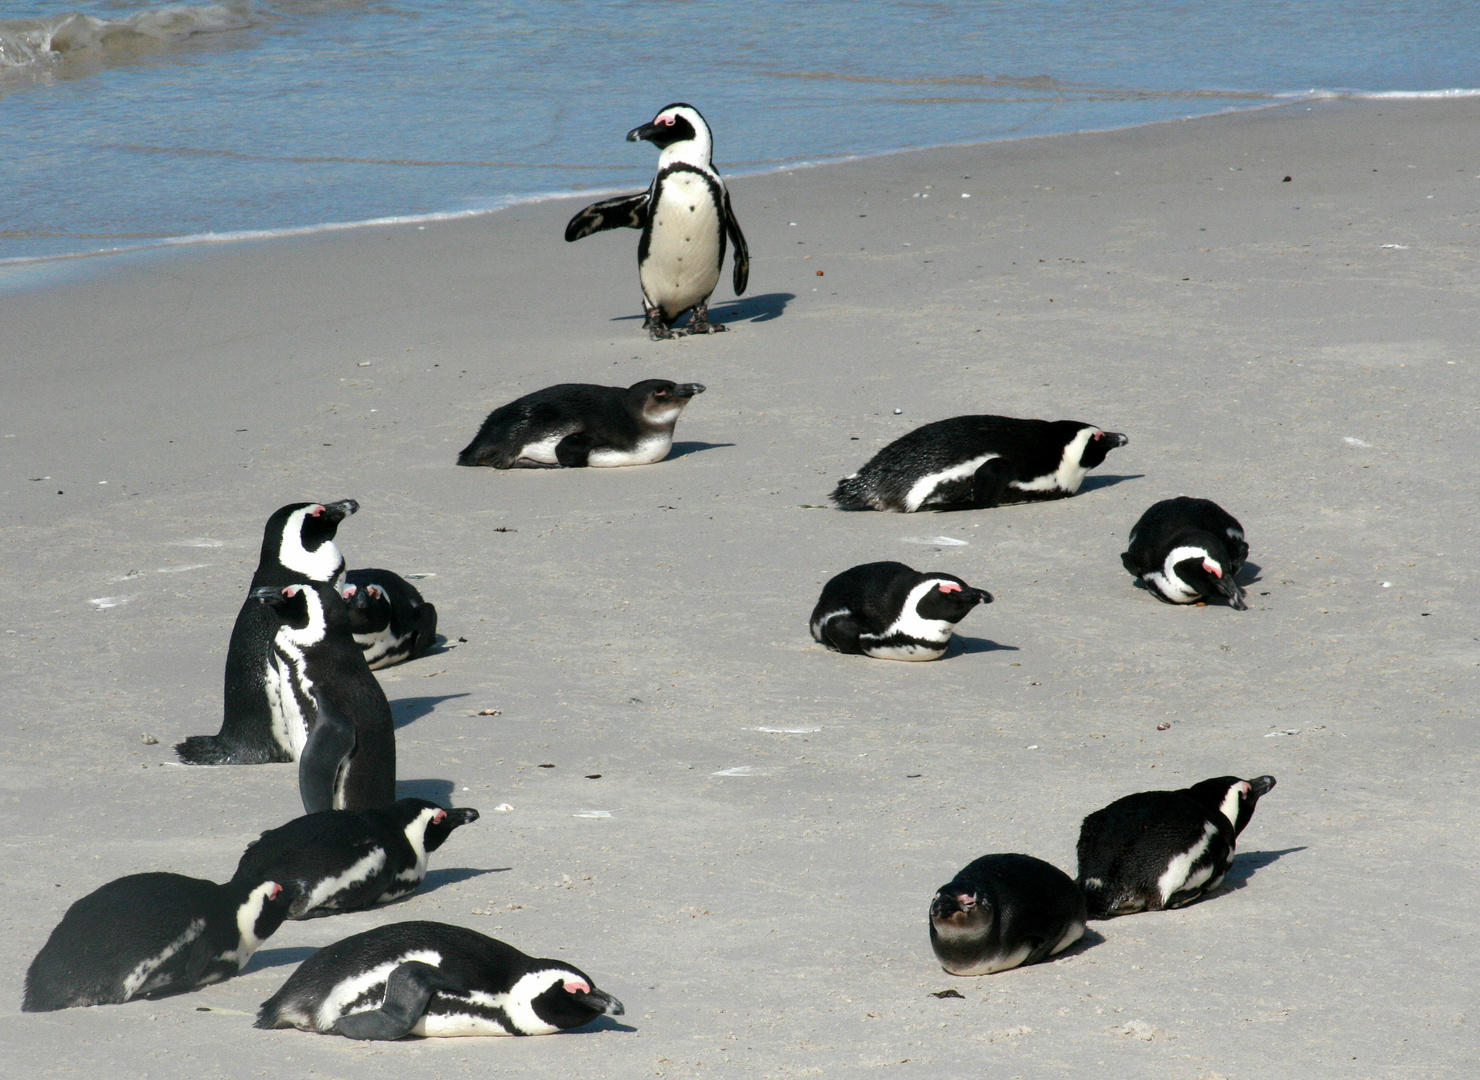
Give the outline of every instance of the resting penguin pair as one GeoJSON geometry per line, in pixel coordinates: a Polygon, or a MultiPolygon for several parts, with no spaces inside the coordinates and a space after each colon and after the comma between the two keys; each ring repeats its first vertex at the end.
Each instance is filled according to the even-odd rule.
{"type": "Polygon", "coordinates": [[[943,573],[921,573],[899,562],[886,561],[854,566],[827,581],[809,622],[812,637],[830,649],[847,654],[862,654],[875,658],[914,661],[934,660],[945,654],[957,623],[979,604],[992,603],[992,594],[969,586],[959,577],[943,573]]]}
{"type": "Polygon", "coordinates": [[[748,282],[749,258],[747,243],[733,214],[726,186],[712,163],[712,134],[702,115],[690,105],[676,102],[662,108],[652,121],[627,133],[628,142],[649,141],[661,150],[657,172],[647,191],[594,203],[577,213],[566,227],[565,238],[569,243],[599,231],[625,227],[643,230],[637,252],[646,324],[653,341],[675,337],[670,325],[687,312],[693,312],[685,332],[691,334],[719,332],[726,327],[709,322],[707,303],[719,279],[728,237],[734,244],[733,283],[736,295],[744,293],[748,282]]]}
{"type": "Polygon", "coordinates": [[[1212,596],[1223,595],[1234,610],[1247,610],[1244,589],[1235,581],[1250,551],[1241,525],[1232,515],[1211,500],[1181,496],[1156,503],[1144,513],[1130,533],[1129,549],[1121,555],[1123,566],[1157,598],[1172,604],[1192,604],[1212,596]]]}
{"type": "Polygon", "coordinates": [[[473,441],[459,453],[459,466],[490,466],[497,469],[556,467],[609,467],[648,464],[662,460],[671,450],[674,427],[688,401],[706,389],[701,383],[677,384],[667,380],[644,380],[624,389],[586,384],[562,384],[542,389],[495,409],[485,420],[473,441]]]}
{"type": "Polygon", "coordinates": [[[1258,800],[1276,785],[1275,777],[1265,775],[1247,781],[1233,776],[1213,778],[1176,791],[1151,791],[1128,795],[1085,817],[1078,841],[1078,881],[1085,894],[1090,917],[1101,919],[1142,911],[1182,907],[1218,888],[1231,865],[1237,837],[1250,822],[1258,800]]]}
{"type": "Polygon", "coordinates": [[[418,590],[402,577],[388,570],[367,568],[348,571],[340,591],[348,606],[351,632],[372,670],[388,667],[423,654],[436,643],[437,614],[435,607],[424,600],[418,590]]]}
{"type": "Polygon", "coordinates": [[[171,996],[235,976],[287,916],[288,900],[279,882],[246,877],[223,885],[177,874],[160,872],[131,875],[108,883],[71,905],[27,970],[22,1011],[45,1011],[171,996]]]}
{"type": "Polygon", "coordinates": [[[624,1007],[616,998],[596,988],[588,975],[560,960],[532,958],[512,946],[465,928],[434,922],[403,922],[374,929],[342,940],[311,955],[259,1009],[256,1028],[292,1027],[364,1040],[394,1040],[411,1034],[434,1037],[542,1035],[581,1026],[603,1015],[623,1015],[624,1007]]]}
{"type": "Polygon", "coordinates": [[[875,509],[907,513],[923,510],[983,509],[1009,503],[1065,498],[1077,492],[1087,471],[1101,464],[1110,450],[1127,445],[1127,436],[1075,421],[1048,421],[975,414],[946,419],[919,427],[884,447],[856,473],[842,479],[829,497],[839,508],[852,510],[875,509]]]}

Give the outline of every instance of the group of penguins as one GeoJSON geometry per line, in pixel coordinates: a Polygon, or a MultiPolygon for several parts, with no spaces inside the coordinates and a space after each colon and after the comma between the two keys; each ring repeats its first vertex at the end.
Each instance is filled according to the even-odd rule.
{"type": "MultiPolygon", "coordinates": [[[[334,537],[358,504],[350,500],[285,505],[267,520],[259,561],[227,646],[222,727],[216,735],[188,737],[174,748],[186,765],[296,762],[303,815],[251,842],[227,884],[156,871],[112,881],[72,904],[26,972],[22,1010],[44,1011],[180,994],[236,975],[282,922],[365,909],[405,898],[422,884],[430,854],[479,812],[395,795],[396,757],[392,710],[372,670],[420,656],[437,643],[437,612],[408,581],[387,569],[348,570],[334,537]]],[[[1237,838],[1275,779],[1224,776],[1180,790],[1131,794],[1084,818],[1078,843],[1078,879],[1028,854],[991,854],[975,860],[937,891],[929,907],[929,935],[937,960],[952,975],[981,975],[1048,959],[1080,940],[1087,919],[1181,907],[1219,887],[1231,865],[1237,838]]],[[[374,1040],[421,1036],[547,1034],[623,1013],[623,1004],[571,964],[532,956],[470,929],[426,920],[386,924],[316,951],[260,1009],[255,1023],[374,1040]]],[[[839,509],[898,511],[977,509],[1070,496],[1127,436],[1082,423],[977,415],[928,423],[886,446],[830,494],[839,509]]],[[[638,258],[647,327],[654,339],[724,330],[706,314],[729,240],[734,243],[734,289],[744,291],[749,253],[712,160],[710,130],[697,110],[678,102],[627,135],[660,147],[659,171],[646,192],[593,204],[571,219],[567,241],[617,226],[642,229],[638,258]]],[[[457,460],[462,465],[513,468],[604,467],[656,463],[668,455],[678,416],[704,385],[650,379],[625,388],[563,383],[494,409],[457,460]]],[[[957,623],[992,595],[952,576],[882,561],[854,567],[827,581],[809,623],[814,639],[839,652],[915,662],[944,656],[957,623]]],[[[1237,576],[1249,551],[1240,524],[1212,501],[1182,497],[1153,504],[1135,525],[1123,563],[1155,597],[1181,605],[1221,595],[1234,609],[1246,607],[1237,576]]]]}

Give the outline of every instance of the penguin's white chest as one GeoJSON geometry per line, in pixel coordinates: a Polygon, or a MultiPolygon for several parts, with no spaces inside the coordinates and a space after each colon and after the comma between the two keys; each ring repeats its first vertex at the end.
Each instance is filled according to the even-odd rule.
{"type": "Polygon", "coordinates": [[[720,246],[723,226],[713,193],[706,178],[699,174],[679,171],[666,176],[660,186],[657,202],[651,211],[651,226],[647,256],[640,265],[640,280],[647,304],[662,308],[665,316],[671,318],[705,300],[715,290],[720,274],[720,246]]]}

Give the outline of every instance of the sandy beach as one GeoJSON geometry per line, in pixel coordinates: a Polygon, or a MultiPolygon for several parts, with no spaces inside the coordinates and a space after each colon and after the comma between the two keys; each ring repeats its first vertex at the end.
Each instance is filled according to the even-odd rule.
{"type": "Polygon", "coordinates": [[[1475,803],[1478,624],[1463,612],[1476,583],[1479,101],[1323,104],[1109,132],[919,152],[733,180],[731,198],[752,250],[750,293],[734,300],[725,275],[712,310],[729,334],[652,343],[641,330],[633,232],[560,240],[579,199],[530,204],[480,218],[80,260],[48,284],[0,291],[0,601],[5,723],[0,730],[0,801],[9,898],[0,916],[0,1047],[31,1077],[863,1077],[1414,1078],[1468,1076],[1477,1047],[1475,803]],[[380,911],[284,925],[238,979],[168,1000],[31,1015],[18,1012],[24,970],[70,902],[121,874],[161,869],[224,881],[250,839],[300,813],[293,765],[203,769],[174,765],[172,743],[219,728],[225,645],[272,510],[290,501],[343,499],[362,504],[338,532],[348,563],[410,574],[440,612],[443,650],[379,674],[397,717],[401,791],[483,811],[436,854],[423,891],[380,911]],[[1072,872],[1080,819],[1121,795],[1224,775],[1275,775],[1221,893],[1187,909],[1092,923],[1084,943],[1054,962],[976,979],[945,975],[929,953],[925,913],[932,892],[978,854],[1026,851],[1072,872]],[[370,1043],[251,1027],[256,1009],[316,947],[403,918],[456,922],[584,968],[627,1014],[561,1037],[370,1043]],[[1130,436],[1071,500],[956,514],[843,513],[823,507],[834,482],[913,426],[971,411],[1087,421],[1130,436]],[[490,408],[553,382],[628,384],[648,377],[702,382],[668,461],[635,469],[497,472],[452,464],[490,408]],[[810,640],[805,622],[827,577],[880,558],[948,571],[994,593],[942,661],[909,665],[830,654],[810,640]],[[1179,493],[1213,498],[1244,522],[1252,549],[1248,612],[1159,605],[1119,565],[1128,530],[1147,505],[1179,493]]]}

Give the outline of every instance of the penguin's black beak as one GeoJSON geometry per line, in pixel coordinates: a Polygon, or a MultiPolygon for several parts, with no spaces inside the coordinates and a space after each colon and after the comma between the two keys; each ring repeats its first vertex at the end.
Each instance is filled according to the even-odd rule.
{"type": "Polygon", "coordinates": [[[250,598],[269,605],[280,605],[286,599],[280,586],[263,586],[249,592],[250,598]]]}
{"type": "Polygon", "coordinates": [[[677,386],[673,392],[673,396],[686,399],[691,398],[706,391],[706,387],[702,384],[692,383],[694,384],[681,384],[677,386]]]}
{"type": "Polygon", "coordinates": [[[1276,779],[1272,776],[1266,774],[1249,781],[1252,795],[1257,798],[1266,795],[1276,784],[1276,779]]]}
{"type": "Polygon", "coordinates": [[[360,506],[354,499],[345,499],[337,502],[322,504],[324,508],[323,518],[331,522],[338,522],[356,513],[360,506]]]}
{"type": "Polygon", "coordinates": [[[974,596],[977,604],[991,604],[994,600],[994,596],[985,590],[977,589],[970,589],[969,594],[974,596]]]}
{"type": "Polygon", "coordinates": [[[1247,610],[1248,606],[1245,597],[1245,591],[1233,578],[1233,574],[1225,573],[1222,577],[1215,579],[1216,589],[1228,599],[1229,606],[1236,610],[1247,610]]]}
{"type": "Polygon", "coordinates": [[[625,1011],[623,1004],[613,996],[603,991],[594,988],[588,992],[575,992],[571,994],[574,999],[587,1007],[600,1014],[617,1016],[624,1015],[625,1011]]]}
{"type": "Polygon", "coordinates": [[[647,140],[668,130],[652,122],[650,122],[629,131],[626,136],[627,141],[632,142],[647,140]]]}
{"type": "Polygon", "coordinates": [[[1105,432],[1104,437],[1109,440],[1112,448],[1119,448],[1128,445],[1128,436],[1122,433],[1105,432]]]}

